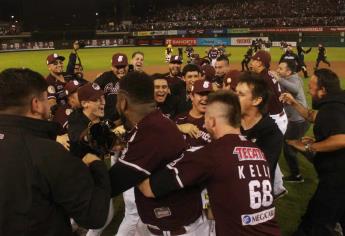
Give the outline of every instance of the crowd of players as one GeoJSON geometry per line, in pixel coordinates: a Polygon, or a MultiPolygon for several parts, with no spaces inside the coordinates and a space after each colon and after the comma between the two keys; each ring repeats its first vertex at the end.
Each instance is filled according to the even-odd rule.
{"type": "MultiPolygon", "coordinates": [[[[306,213],[294,235],[335,235],[336,223],[345,228],[344,186],[345,153],[345,95],[337,75],[329,69],[316,69],[309,81],[309,92],[313,99],[313,110],[307,107],[302,81],[297,72],[306,66],[301,63],[300,55],[294,56],[288,44],[276,71],[269,70],[272,63],[270,53],[262,48],[265,42],[258,40],[253,42],[251,55],[247,52],[247,71],[231,70],[227,52],[224,47],[212,47],[204,58],[195,54],[191,46],[186,48],[188,63],[183,66],[183,49],[179,50],[182,55],[174,55],[170,44],[165,51],[169,73],[148,75],[144,71],[144,59],[146,55],[139,51],[132,54],[130,60],[125,53],[115,53],[111,59],[111,69],[101,74],[91,83],[84,78],[82,63],[78,55],[79,45],[76,41],[65,72],[63,64],[66,57],[53,53],[47,56],[46,62],[49,74],[46,78],[28,69],[9,69],[0,73],[0,134],[1,166],[6,167],[0,172],[2,191],[0,217],[0,231],[2,235],[65,235],[80,234],[83,228],[87,236],[99,235],[112,219],[114,212],[111,198],[123,193],[125,204],[125,216],[116,235],[184,235],[188,236],[213,235],[282,235],[277,223],[274,201],[287,194],[283,181],[302,182],[303,178],[298,167],[297,151],[301,151],[313,162],[319,178],[318,188],[310,201],[306,213]],[[283,149],[291,174],[284,179],[279,167],[278,159],[283,149]],[[314,123],[314,138],[303,137],[310,123],[314,123]],[[103,159],[109,159],[112,167],[107,171],[103,159]]],[[[319,45],[318,63],[326,60],[324,47],[319,45]]]]}

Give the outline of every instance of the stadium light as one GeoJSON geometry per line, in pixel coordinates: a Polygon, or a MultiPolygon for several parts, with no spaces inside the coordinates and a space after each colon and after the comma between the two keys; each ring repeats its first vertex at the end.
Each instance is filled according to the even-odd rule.
{"type": "Polygon", "coordinates": [[[11,19],[14,19],[14,16],[12,14],[11,19]]]}
{"type": "Polygon", "coordinates": [[[95,13],[97,17],[99,14],[98,12],[95,13]]]}

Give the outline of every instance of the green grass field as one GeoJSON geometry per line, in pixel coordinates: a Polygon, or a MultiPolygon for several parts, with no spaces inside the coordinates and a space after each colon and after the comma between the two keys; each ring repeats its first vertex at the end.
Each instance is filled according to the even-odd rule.
{"type": "MultiPolygon", "coordinates": [[[[300,162],[301,172],[305,179],[305,183],[295,184],[284,183],[288,190],[289,194],[277,202],[277,208],[278,220],[284,236],[289,236],[296,228],[309,200],[315,189],[317,182],[317,178],[315,172],[311,163],[306,160],[303,156],[300,156],[300,162]]],[[[131,47],[124,47],[122,48],[92,49],[80,50],[79,54],[81,58],[86,72],[93,71],[104,71],[110,69],[110,60],[113,53],[118,52],[126,53],[129,57],[135,51],[139,50],[145,53],[145,66],[150,67],[150,70],[154,70],[155,66],[161,68],[165,65],[164,60],[164,47],[131,47]]],[[[44,75],[48,74],[45,62],[47,55],[53,51],[36,51],[32,52],[24,52],[0,53],[0,71],[6,68],[13,67],[23,67],[30,68],[39,72],[44,75]]],[[[337,67],[334,68],[338,75],[345,78],[345,48],[327,48],[328,59],[332,62],[338,62],[337,67]]],[[[116,214],[113,221],[102,235],[110,236],[115,234],[117,228],[123,216],[123,203],[121,197],[115,199],[116,214]]],[[[238,67],[246,51],[246,47],[230,47],[226,50],[232,54],[230,59],[232,68],[238,67]]],[[[273,61],[272,66],[274,67],[281,54],[280,48],[273,48],[271,51],[273,61]]],[[[306,56],[306,62],[314,63],[317,53],[317,49],[313,48],[312,52],[306,56]]],[[[283,172],[288,173],[285,161],[283,156],[280,157],[280,164],[283,172]]],[[[70,50],[60,50],[54,51],[64,56],[68,57],[70,50]]],[[[201,55],[204,55],[205,47],[195,47],[196,51],[201,55]]],[[[342,78],[342,87],[345,88],[345,80],[342,78]]],[[[305,91],[307,91],[307,80],[305,80],[305,91]]],[[[310,104],[310,97],[306,92],[309,104],[310,104]]],[[[312,135],[312,130],[310,129],[307,134],[312,135]]],[[[310,73],[313,66],[309,66],[310,73]]]]}

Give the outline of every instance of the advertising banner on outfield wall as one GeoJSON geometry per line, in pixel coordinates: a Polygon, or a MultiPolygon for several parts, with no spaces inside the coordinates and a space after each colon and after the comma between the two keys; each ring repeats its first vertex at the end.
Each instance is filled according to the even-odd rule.
{"type": "Polygon", "coordinates": [[[125,39],[119,38],[121,39],[99,39],[89,40],[85,40],[86,48],[94,48],[109,47],[113,47],[125,45],[132,45],[134,44],[134,40],[132,39],[125,39]]]}
{"type": "Polygon", "coordinates": [[[205,34],[223,34],[227,33],[226,29],[207,29],[205,32],[205,34]]]}
{"type": "Polygon", "coordinates": [[[176,30],[168,30],[167,33],[167,35],[178,35],[178,31],[176,30]]]}
{"type": "Polygon", "coordinates": [[[205,30],[203,29],[191,29],[186,31],[188,32],[186,33],[191,34],[204,34],[205,32],[205,30]]]}
{"type": "Polygon", "coordinates": [[[230,34],[235,34],[246,33],[250,33],[250,29],[248,28],[229,28],[228,30],[227,28],[227,33],[230,34]]]}
{"type": "Polygon", "coordinates": [[[230,38],[198,38],[197,41],[197,45],[200,46],[204,46],[221,45],[227,45],[225,46],[231,45],[230,38]]]}
{"type": "MultiPolygon", "coordinates": [[[[273,41],[272,44],[273,47],[281,47],[281,42],[279,41],[273,41]]],[[[287,44],[292,46],[295,47],[297,46],[297,42],[289,41],[285,43],[287,43],[287,44]]]]}
{"type": "Polygon", "coordinates": [[[186,45],[196,46],[197,44],[197,39],[195,38],[173,38],[169,39],[166,39],[165,42],[166,45],[171,44],[174,46],[188,46],[186,45]]]}
{"type": "Polygon", "coordinates": [[[23,42],[21,43],[4,43],[0,44],[0,51],[17,51],[36,50],[43,50],[54,49],[54,42],[23,42]]]}
{"type": "Polygon", "coordinates": [[[279,32],[284,33],[291,32],[289,33],[298,32],[323,32],[323,27],[303,27],[299,28],[269,28],[255,29],[250,29],[250,32],[279,32]]]}
{"type": "Polygon", "coordinates": [[[251,45],[253,40],[260,38],[263,40],[267,41],[268,39],[268,37],[233,37],[235,38],[231,38],[231,45],[234,46],[247,46],[251,45]]]}

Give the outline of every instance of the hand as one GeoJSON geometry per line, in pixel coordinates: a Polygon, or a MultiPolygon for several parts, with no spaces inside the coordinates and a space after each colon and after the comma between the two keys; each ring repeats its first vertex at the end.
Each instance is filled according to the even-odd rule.
{"type": "Polygon", "coordinates": [[[92,165],[90,164],[93,163],[95,161],[100,161],[100,157],[99,159],[96,155],[88,153],[83,157],[82,161],[88,166],[92,165]]]}
{"type": "Polygon", "coordinates": [[[64,135],[57,136],[56,141],[61,144],[62,144],[65,149],[69,151],[70,147],[68,134],[64,134],[64,135]]]}
{"type": "Polygon", "coordinates": [[[113,129],[113,131],[117,136],[121,136],[121,135],[125,134],[126,130],[125,130],[123,125],[122,125],[120,126],[119,126],[113,129]]]}
{"type": "Polygon", "coordinates": [[[145,197],[153,198],[155,197],[153,193],[150,185],[150,181],[148,177],[147,179],[146,179],[138,185],[137,186],[139,190],[140,190],[145,197]]]}
{"type": "Polygon", "coordinates": [[[305,152],[306,151],[305,146],[305,144],[300,140],[286,140],[287,143],[298,150],[302,152],[305,152]]]}
{"type": "Polygon", "coordinates": [[[188,124],[183,124],[177,125],[178,129],[183,133],[187,134],[193,138],[198,138],[200,133],[200,131],[197,126],[193,125],[194,124],[186,123],[188,124]]]}
{"type": "Polygon", "coordinates": [[[276,71],[269,71],[269,74],[274,77],[274,79],[278,81],[282,79],[281,78],[276,71]]]}
{"type": "Polygon", "coordinates": [[[309,143],[310,144],[315,142],[315,138],[306,136],[305,136],[301,138],[302,143],[304,144],[308,144],[309,143]]]}
{"type": "Polygon", "coordinates": [[[282,93],[279,98],[279,100],[283,103],[290,105],[296,104],[297,102],[294,98],[290,93],[282,93]]]}

